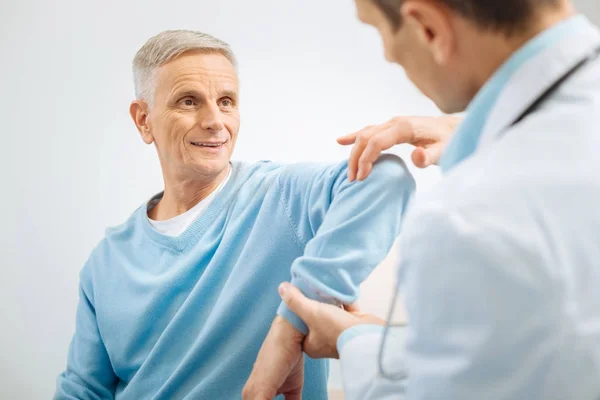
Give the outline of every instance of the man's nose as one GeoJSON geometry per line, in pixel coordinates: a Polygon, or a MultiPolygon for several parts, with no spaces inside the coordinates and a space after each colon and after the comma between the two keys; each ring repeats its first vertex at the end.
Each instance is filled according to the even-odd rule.
{"type": "Polygon", "coordinates": [[[222,114],[217,104],[204,107],[199,111],[198,120],[201,129],[206,130],[211,130],[217,132],[221,131],[224,127],[222,119],[222,114]]]}

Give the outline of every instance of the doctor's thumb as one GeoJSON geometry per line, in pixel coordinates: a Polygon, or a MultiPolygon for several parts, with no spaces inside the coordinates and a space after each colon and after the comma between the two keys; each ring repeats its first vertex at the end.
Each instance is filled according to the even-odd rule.
{"type": "Polygon", "coordinates": [[[415,148],[412,153],[412,160],[415,165],[419,168],[425,168],[438,163],[441,156],[445,148],[446,143],[442,142],[438,142],[427,147],[426,148],[420,147],[415,148]]]}
{"type": "Polygon", "coordinates": [[[305,321],[310,316],[311,300],[305,297],[299,289],[289,283],[285,282],[279,286],[279,293],[282,299],[289,309],[296,314],[305,321]]]}

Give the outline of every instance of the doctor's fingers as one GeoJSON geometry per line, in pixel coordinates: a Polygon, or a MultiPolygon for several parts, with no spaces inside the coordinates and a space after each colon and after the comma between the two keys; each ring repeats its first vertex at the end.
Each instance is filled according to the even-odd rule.
{"type": "MultiPolygon", "coordinates": [[[[384,123],[375,125],[370,125],[358,131],[338,138],[337,142],[341,145],[347,146],[355,143],[359,137],[367,139],[377,133],[391,128],[402,134],[403,139],[402,143],[409,142],[420,139],[414,136],[417,134],[417,126],[419,125],[419,121],[424,120],[431,119],[431,117],[395,117],[384,123]]],[[[428,134],[429,132],[426,128],[423,133],[428,134]]]]}
{"type": "MultiPolygon", "coordinates": [[[[410,120],[407,118],[393,120],[394,124],[388,124],[388,129],[377,131],[373,129],[365,134],[367,144],[362,151],[358,163],[357,180],[364,180],[369,175],[376,160],[378,159],[382,152],[389,149],[395,145],[407,143],[418,146],[413,152],[412,157],[413,163],[420,168],[425,168],[431,165],[437,164],[450,136],[449,125],[446,131],[438,127],[438,131],[444,131],[443,135],[432,133],[436,131],[433,125],[428,129],[422,128],[428,124],[436,124],[444,127],[449,123],[440,119],[428,118],[415,118],[410,120]]],[[[355,146],[357,154],[361,147],[355,146]]],[[[360,136],[356,141],[360,143],[360,136]]]]}
{"type": "Polygon", "coordinates": [[[348,179],[352,182],[357,178],[357,174],[359,167],[358,162],[365,148],[368,144],[372,137],[385,130],[389,129],[391,121],[387,122],[387,123],[378,125],[368,126],[354,133],[341,137],[337,139],[338,143],[342,145],[347,145],[354,144],[348,163],[348,179]]]}
{"type": "Polygon", "coordinates": [[[411,157],[414,164],[419,168],[425,168],[429,166],[438,164],[440,158],[443,152],[447,142],[438,142],[422,147],[418,147],[413,150],[411,157]]]}
{"type": "Polygon", "coordinates": [[[317,309],[321,304],[304,296],[300,290],[294,286],[284,281],[279,287],[279,293],[282,299],[289,309],[296,314],[310,327],[314,321],[317,309]]]}
{"type": "Polygon", "coordinates": [[[349,145],[354,144],[356,140],[357,134],[359,132],[355,132],[338,138],[337,139],[338,144],[346,146],[349,145]]]}
{"type": "Polygon", "coordinates": [[[368,138],[373,134],[369,131],[365,130],[365,132],[357,134],[354,143],[348,162],[348,178],[350,182],[354,181],[357,177],[359,159],[361,155],[368,143],[368,138]]]}
{"type": "Polygon", "coordinates": [[[362,130],[355,134],[354,146],[350,154],[348,165],[349,172],[348,176],[350,181],[357,179],[361,168],[361,160],[363,163],[366,151],[368,159],[372,159],[371,163],[375,162],[382,151],[387,149],[398,143],[406,143],[412,141],[412,133],[388,122],[382,125],[370,126],[362,130]]]}
{"type": "Polygon", "coordinates": [[[357,179],[362,181],[369,175],[375,162],[378,159],[382,152],[392,147],[397,144],[405,143],[409,143],[412,137],[405,131],[398,130],[391,126],[389,129],[378,132],[367,139],[366,144],[359,156],[357,172],[357,179]]]}

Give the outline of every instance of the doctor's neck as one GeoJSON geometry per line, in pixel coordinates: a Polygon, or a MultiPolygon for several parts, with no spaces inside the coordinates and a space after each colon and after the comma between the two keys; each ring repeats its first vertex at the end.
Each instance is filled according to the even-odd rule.
{"type": "Polygon", "coordinates": [[[508,34],[504,32],[494,31],[487,31],[481,32],[477,35],[467,35],[472,38],[464,44],[464,48],[469,50],[463,53],[469,73],[472,78],[471,83],[471,89],[473,97],[500,67],[517,51],[532,39],[541,33],[559,23],[573,16],[576,12],[570,1],[564,0],[558,6],[541,8],[520,31],[508,34]]]}

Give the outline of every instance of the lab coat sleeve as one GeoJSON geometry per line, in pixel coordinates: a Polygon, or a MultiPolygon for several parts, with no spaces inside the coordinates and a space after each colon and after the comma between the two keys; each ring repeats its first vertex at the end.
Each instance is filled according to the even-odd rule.
{"type": "Polygon", "coordinates": [[[495,213],[484,205],[463,210],[450,209],[437,205],[417,208],[408,213],[399,242],[399,281],[409,318],[404,348],[400,350],[386,350],[386,356],[394,358],[394,371],[405,370],[405,378],[396,382],[389,382],[378,375],[377,355],[382,336],[375,332],[343,332],[345,344],[338,343],[347,398],[366,400],[408,399],[413,400],[446,399],[476,400],[525,399],[544,398],[543,388],[546,368],[552,368],[554,350],[562,338],[561,320],[557,315],[558,302],[546,288],[553,286],[553,273],[536,263],[540,255],[532,253],[536,237],[514,233],[519,231],[519,220],[500,220],[495,213]]]}
{"type": "MultiPolygon", "coordinates": [[[[404,210],[415,189],[415,182],[402,160],[392,155],[384,155],[376,162],[369,178],[362,182],[349,182],[347,177],[348,169],[347,162],[325,168],[312,165],[294,166],[280,178],[281,198],[298,241],[304,244],[304,254],[295,260],[291,267],[291,283],[298,287],[307,297],[323,302],[335,304],[350,304],[356,301],[359,293],[359,286],[385,257],[397,238],[404,210]]],[[[277,312],[303,333],[308,333],[305,323],[282,302],[277,312]]]]}
{"type": "MultiPolygon", "coordinates": [[[[379,350],[382,343],[383,327],[372,325],[359,325],[346,330],[340,336],[337,344],[342,373],[345,396],[346,400],[396,400],[404,398],[406,379],[392,380],[387,379],[379,374],[379,350]]],[[[405,328],[388,332],[386,340],[386,355],[391,356],[393,361],[386,357],[386,366],[390,360],[394,363],[393,367],[394,373],[406,373],[403,363],[402,353],[405,339],[405,328]]]]}
{"type": "MultiPolygon", "coordinates": [[[[538,246],[534,241],[541,240],[534,235],[524,235],[518,218],[508,220],[485,204],[472,204],[467,208],[450,208],[436,203],[410,212],[399,243],[399,283],[405,300],[409,321],[404,361],[407,369],[406,398],[414,400],[437,399],[485,400],[545,398],[537,390],[544,387],[544,369],[551,367],[553,350],[560,341],[561,321],[557,316],[558,301],[545,289],[553,286],[553,274],[538,263],[539,255],[533,253],[538,246]]],[[[525,214],[522,218],[534,218],[525,214]]]]}
{"type": "Polygon", "coordinates": [[[95,400],[114,399],[115,391],[118,380],[113,370],[108,354],[101,337],[98,326],[93,301],[94,301],[92,284],[91,284],[89,264],[82,271],[80,281],[80,293],[76,316],[76,331],[73,337],[69,350],[66,370],[57,378],[57,388],[53,400],[69,400],[86,399],[95,400]]]}

